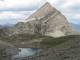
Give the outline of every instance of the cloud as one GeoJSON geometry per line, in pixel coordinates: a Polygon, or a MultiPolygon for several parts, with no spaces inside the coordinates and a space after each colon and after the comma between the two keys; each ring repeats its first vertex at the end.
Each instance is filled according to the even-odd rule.
{"type": "Polygon", "coordinates": [[[80,21],[76,19],[72,19],[71,18],[70,23],[75,24],[76,24],[80,25],[80,21]]]}
{"type": "Polygon", "coordinates": [[[0,1],[0,11],[28,11],[37,9],[40,5],[42,3],[39,3],[43,1],[40,0],[3,0],[5,1],[0,1]]]}
{"type": "Polygon", "coordinates": [[[3,19],[1,20],[0,21],[0,25],[11,24],[17,24],[15,23],[19,22],[19,20],[13,19],[5,19],[7,20],[3,19]]]}
{"type": "Polygon", "coordinates": [[[4,1],[5,0],[0,0],[0,1],[4,1]]]}
{"type": "Polygon", "coordinates": [[[75,17],[76,19],[80,20],[80,14],[76,14],[75,17]]]}
{"type": "Polygon", "coordinates": [[[10,12],[1,12],[0,15],[0,20],[4,19],[8,19],[12,18],[16,19],[19,18],[17,19],[24,17],[24,14],[17,13],[9,11],[10,12]]]}
{"type": "Polygon", "coordinates": [[[80,23],[79,20],[80,22],[80,13],[79,15],[80,11],[80,6],[79,8],[80,4],[80,0],[0,0],[0,22],[4,22],[4,23],[8,22],[12,23],[15,22],[13,23],[18,22],[24,20],[24,18],[27,18],[29,16],[41,6],[47,1],[51,3],[51,5],[54,5],[52,6],[58,9],[58,10],[62,12],[62,14],[64,14],[67,18],[69,22],[76,23],[74,22],[79,23],[80,23]]]}
{"type": "Polygon", "coordinates": [[[4,24],[9,22],[10,23],[15,23],[20,21],[24,21],[24,19],[28,17],[30,15],[44,3],[44,1],[40,0],[0,0],[0,24],[4,24]]]}
{"type": "Polygon", "coordinates": [[[21,21],[25,21],[23,20],[28,17],[30,14],[30,10],[29,12],[27,11],[17,11],[19,12],[15,11],[14,12],[12,11],[3,11],[5,12],[1,12],[0,15],[0,24],[4,24],[8,23],[12,24],[11,23],[13,24],[14,22],[14,24],[21,21]]]}

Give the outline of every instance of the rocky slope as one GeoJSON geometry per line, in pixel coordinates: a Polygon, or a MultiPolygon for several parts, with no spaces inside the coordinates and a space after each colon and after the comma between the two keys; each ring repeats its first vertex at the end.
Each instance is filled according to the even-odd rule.
{"type": "MultiPolygon", "coordinates": [[[[39,52],[32,56],[30,56],[20,59],[23,60],[80,60],[80,35],[69,35],[71,36],[67,36],[58,38],[52,38],[55,40],[54,42],[49,40],[48,41],[50,42],[47,42],[47,45],[45,44],[42,46],[48,46],[49,45],[49,47],[47,48],[41,49],[43,50],[39,52]],[[53,44],[53,46],[50,46],[49,44],[52,43],[50,44],[55,43],[55,41],[57,42],[60,40],[60,41],[63,40],[67,40],[65,42],[55,45],[53,44]],[[58,41],[57,41],[57,40],[58,40],[58,41]]],[[[14,59],[17,60],[21,60],[19,59],[14,59]]],[[[46,43],[46,40],[45,41],[46,43]]]]}
{"type": "Polygon", "coordinates": [[[49,52],[49,55],[51,55],[49,56],[50,57],[49,60],[80,60],[80,47],[79,47],[80,46],[80,35],[77,35],[77,36],[71,36],[71,37],[70,36],[63,37],[61,39],[65,39],[66,40],[65,38],[69,38],[68,41],[65,42],[56,46],[54,48],[52,48],[47,51],[49,52]],[[70,37],[70,38],[69,37],[70,37]],[[51,58],[52,57],[52,58],[51,58]]]}
{"type": "Polygon", "coordinates": [[[13,56],[18,53],[18,49],[14,46],[11,44],[7,42],[1,41],[0,39],[0,60],[11,60],[12,56],[13,56]]]}

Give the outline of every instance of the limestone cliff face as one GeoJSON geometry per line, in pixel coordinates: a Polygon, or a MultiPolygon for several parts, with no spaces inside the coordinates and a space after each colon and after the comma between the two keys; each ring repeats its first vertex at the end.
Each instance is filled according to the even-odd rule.
{"type": "Polygon", "coordinates": [[[21,23],[16,24],[16,25],[13,30],[15,30],[12,32],[17,33],[23,33],[38,34],[47,35],[55,37],[58,37],[63,36],[69,33],[70,31],[71,33],[71,27],[70,27],[68,22],[64,15],[55,8],[52,6],[47,2],[48,3],[46,3],[39,9],[34,13],[27,19],[25,19],[29,21],[24,23],[23,22],[21,23]]]}

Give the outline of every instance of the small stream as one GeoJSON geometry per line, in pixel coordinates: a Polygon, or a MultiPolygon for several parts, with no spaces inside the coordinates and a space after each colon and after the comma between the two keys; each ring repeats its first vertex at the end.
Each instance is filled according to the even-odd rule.
{"type": "Polygon", "coordinates": [[[19,48],[19,53],[12,57],[15,58],[23,58],[29,56],[35,55],[37,52],[41,51],[41,49],[33,48],[19,48]]]}

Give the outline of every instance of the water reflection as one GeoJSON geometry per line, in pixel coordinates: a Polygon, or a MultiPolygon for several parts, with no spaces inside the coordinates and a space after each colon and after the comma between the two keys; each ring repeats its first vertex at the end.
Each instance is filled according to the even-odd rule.
{"type": "Polygon", "coordinates": [[[19,53],[16,55],[12,57],[17,58],[21,58],[33,55],[40,51],[41,51],[41,49],[31,48],[19,48],[19,53]]]}

